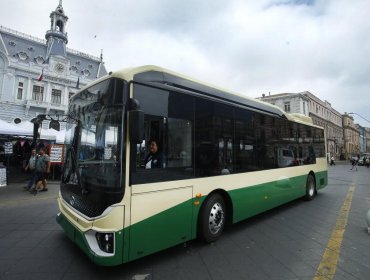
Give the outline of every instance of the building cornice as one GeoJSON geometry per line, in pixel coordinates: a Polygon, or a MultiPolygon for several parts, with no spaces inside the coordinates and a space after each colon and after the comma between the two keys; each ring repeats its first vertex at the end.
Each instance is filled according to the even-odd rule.
{"type": "MultiPolygon", "coordinates": [[[[48,41],[29,35],[0,25],[0,31],[25,39],[31,41],[35,43],[41,44],[46,46],[47,42],[48,41]]],[[[72,49],[66,47],[67,54],[71,54],[89,59],[99,62],[101,61],[99,57],[95,56],[85,53],[72,49]]]]}
{"type": "Polygon", "coordinates": [[[318,103],[322,106],[326,108],[326,104],[325,101],[322,100],[317,97],[311,93],[307,91],[300,93],[304,95],[308,97],[307,98],[312,100],[318,103]]]}

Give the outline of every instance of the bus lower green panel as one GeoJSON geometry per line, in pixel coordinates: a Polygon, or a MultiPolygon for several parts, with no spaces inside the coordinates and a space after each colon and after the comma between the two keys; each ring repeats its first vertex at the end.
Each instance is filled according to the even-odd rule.
{"type": "MultiPolygon", "coordinates": [[[[192,199],[186,201],[169,209],[148,218],[120,231],[121,234],[115,234],[116,254],[111,257],[105,257],[97,256],[90,248],[83,233],[71,224],[66,217],[61,214],[57,215],[57,220],[70,239],[79,246],[92,261],[99,265],[110,266],[116,265],[136,259],[187,241],[196,237],[198,214],[203,201],[207,197],[203,197],[196,200],[201,203],[195,206],[192,199]]],[[[230,191],[228,193],[232,201],[233,213],[233,223],[240,221],[305,195],[307,175],[290,178],[283,178],[280,180],[230,191]]],[[[327,186],[327,171],[315,173],[316,185],[317,190],[327,186]]]]}
{"type": "Polygon", "coordinates": [[[189,200],[176,206],[135,224],[130,227],[130,248],[129,259],[133,260],[187,241],[194,238],[192,235],[192,200],[189,200]]]}
{"type": "Polygon", "coordinates": [[[93,262],[99,265],[106,266],[112,266],[122,264],[123,234],[115,234],[115,255],[110,257],[104,257],[96,255],[90,248],[85,238],[84,233],[79,230],[71,224],[67,218],[61,213],[56,217],[57,221],[66,233],[67,235],[93,262]]]}
{"type": "Polygon", "coordinates": [[[319,172],[315,174],[316,176],[316,186],[317,190],[324,188],[328,183],[328,172],[326,171],[322,171],[324,172],[319,172]]]}
{"type": "MultiPolygon", "coordinates": [[[[229,193],[233,206],[233,223],[240,221],[278,206],[298,198],[304,196],[306,192],[306,187],[307,175],[301,176],[287,178],[283,178],[280,180],[254,186],[231,191],[229,193]]],[[[323,188],[327,183],[327,171],[323,172],[315,173],[317,190],[323,188]]]]}

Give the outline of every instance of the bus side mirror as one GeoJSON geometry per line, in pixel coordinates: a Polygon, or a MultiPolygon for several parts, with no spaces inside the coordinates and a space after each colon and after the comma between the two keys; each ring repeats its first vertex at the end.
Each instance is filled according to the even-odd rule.
{"type": "Polygon", "coordinates": [[[136,143],[134,144],[141,143],[144,139],[144,112],[140,110],[133,110],[128,112],[129,122],[129,127],[130,139],[131,143],[136,143]]]}

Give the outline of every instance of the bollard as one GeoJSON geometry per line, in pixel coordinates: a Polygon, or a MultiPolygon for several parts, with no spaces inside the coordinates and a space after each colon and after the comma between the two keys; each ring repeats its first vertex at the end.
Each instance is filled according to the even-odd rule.
{"type": "Polygon", "coordinates": [[[370,210],[367,212],[366,219],[368,227],[368,233],[370,233],[370,210]]]}

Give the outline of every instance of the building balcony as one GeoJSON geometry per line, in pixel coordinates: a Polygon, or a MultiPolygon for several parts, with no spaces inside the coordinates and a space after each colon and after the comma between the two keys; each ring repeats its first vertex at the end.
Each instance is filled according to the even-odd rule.
{"type": "Polygon", "coordinates": [[[54,30],[48,30],[46,33],[45,38],[47,41],[50,36],[62,39],[63,40],[67,43],[68,42],[68,38],[67,33],[64,33],[60,31],[54,30]]]}
{"type": "Polygon", "coordinates": [[[50,110],[55,110],[60,111],[67,112],[68,108],[68,106],[63,104],[49,103],[48,106],[49,104],[48,108],[48,112],[50,110]]]}
{"type": "Polygon", "coordinates": [[[27,108],[34,107],[45,109],[47,109],[47,108],[49,104],[48,102],[37,100],[36,100],[31,99],[26,101],[26,106],[27,108]]]}
{"type": "Polygon", "coordinates": [[[33,100],[27,100],[26,103],[26,108],[28,109],[32,107],[39,108],[46,110],[47,114],[51,110],[67,112],[68,108],[68,106],[64,104],[50,103],[45,101],[33,100]]]}

